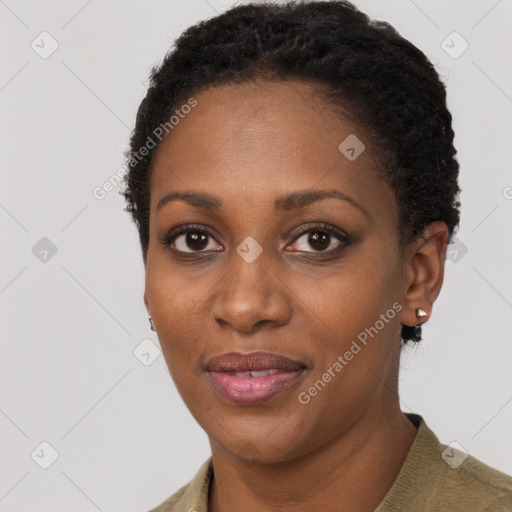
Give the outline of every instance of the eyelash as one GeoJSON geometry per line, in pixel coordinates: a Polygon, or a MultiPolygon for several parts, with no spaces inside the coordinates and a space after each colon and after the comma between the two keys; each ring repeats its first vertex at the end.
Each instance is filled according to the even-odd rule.
{"type": "MultiPolygon", "coordinates": [[[[323,255],[333,255],[352,243],[351,237],[343,231],[335,227],[325,223],[317,223],[315,224],[309,224],[297,234],[289,245],[295,242],[305,234],[316,231],[329,234],[339,240],[340,245],[333,249],[322,251],[297,251],[295,252],[305,253],[309,255],[318,255],[316,257],[320,257],[323,255]]],[[[163,237],[159,242],[168,249],[179,236],[193,232],[198,232],[203,233],[217,242],[215,235],[203,225],[193,224],[189,224],[184,226],[180,226],[180,230],[176,231],[177,228],[172,230],[163,237]]],[[[188,257],[193,255],[206,254],[210,255],[214,252],[222,252],[220,251],[183,251],[173,250],[181,256],[188,257]]]]}

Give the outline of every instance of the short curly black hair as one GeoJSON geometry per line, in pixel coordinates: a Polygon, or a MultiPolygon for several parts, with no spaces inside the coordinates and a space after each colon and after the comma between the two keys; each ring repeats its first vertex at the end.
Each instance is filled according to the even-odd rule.
{"type": "MultiPolygon", "coordinates": [[[[138,229],[145,264],[149,239],[150,185],[152,159],[157,150],[162,126],[172,129],[171,115],[180,113],[188,98],[206,88],[223,84],[252,82],[262,79],[277,81],[298,81],[316,84],[319,95],[328,100],[335,110],[350,114],[378,150],[379,163],[399,205],[400,238],[402,246],[420,236],[429,223],[440,220],[446,223],[450,240],[459,222],[458,181],[459,166],[453,142],[452,117],[447,108],[445,87],[428,58],[417,48],[403,37],[387,22],[372,20],[346,0],[300,2],[293,1],[278,4],[269,2],[236,6],[219,15],[190,27],[178,38],[161,63],[152,69],[148,91],[139,108],[126,157],[127,171],[123,193],[130,214],[138,229]]],[[[420,341],[422,328],[402,325],[402,340],[420,341]]]]}

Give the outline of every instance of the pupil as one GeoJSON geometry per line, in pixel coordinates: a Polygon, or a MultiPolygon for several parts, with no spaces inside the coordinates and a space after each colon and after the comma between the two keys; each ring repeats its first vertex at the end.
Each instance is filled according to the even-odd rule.
{"type": "Polygon", "coordinates": [[[329,246],[330,236],[328,233],[321,232],[317,231],[313,231],[310,235],[308,241],[312,247],[316,250],[324,250],[329,246]]]}
{"type": "Polygon", "coordinates": [[[197,231],[195,232],[191,232],[187,233],[186,241],[189,248],[196,250],[200,250],[207,246],[207,236],[203,233],[197,231]]]}

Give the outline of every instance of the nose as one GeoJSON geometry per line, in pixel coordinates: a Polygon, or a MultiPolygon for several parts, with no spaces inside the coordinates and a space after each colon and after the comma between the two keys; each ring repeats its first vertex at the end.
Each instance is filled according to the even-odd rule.
{"type": "Polygon", "coordinates": [[[269,327],[286,325],[292,316],[291,302],[287,294],[287,288],[279,277],[277,271],[272,269],[268,261],[263,255],[251,263],[244,261],[238,254],[234,254],[227,273],[220,281],[215,288],[212,304],[212,316],[221,327],[229,327],[243,333],[251,333],[265,326],[269,327]]]}

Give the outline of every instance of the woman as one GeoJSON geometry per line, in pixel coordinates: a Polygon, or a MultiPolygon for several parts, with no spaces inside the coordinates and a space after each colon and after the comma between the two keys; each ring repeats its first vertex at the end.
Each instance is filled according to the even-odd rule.
{"type": "Polygon", "coordinates": [[[140,107],[127,158],[130,167],[124,194],[139,232],[146,273],[144,300],[152,328],[157,332],[170,373],[187,407],[209,437],[212,453],[192,481],[152,511],[272,511],[277,510],[424,511],[512,510],[512,478],[453,448],[442,445],[420,415],[401,412],[398,397],[398,367],[402,345],[421,341],[421,325],[428,321],[442,285],[446,247],[459,223],[458,166],[444,87],[428,59],[386,23],[373,21],[346,1],[239,6],[188,29],[152,75],[150,87],[140,107]]]}

